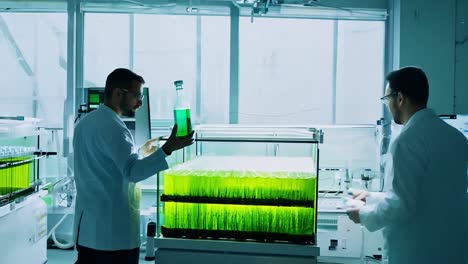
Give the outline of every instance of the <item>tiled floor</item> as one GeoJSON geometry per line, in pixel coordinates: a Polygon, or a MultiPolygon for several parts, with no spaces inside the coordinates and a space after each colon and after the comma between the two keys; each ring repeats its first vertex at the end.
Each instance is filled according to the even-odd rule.
{"type": "MultiPolygon", "coordinates": [[[[48,249],[47,252],[48,260],[47,264],[73,264],[76,260],[77,252],[73,250],[48,249]]],[[[144,260],[145,254],[144,252],[140,252],[140,264],[153,264],[154,262],[144,260]]]]}

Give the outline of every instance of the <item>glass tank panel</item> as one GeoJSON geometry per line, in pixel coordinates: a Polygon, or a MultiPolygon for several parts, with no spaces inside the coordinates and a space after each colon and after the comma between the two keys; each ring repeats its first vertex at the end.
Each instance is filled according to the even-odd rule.
{"type": "Polygon", "coordinates": [[[187,153],[197,153],[193,156],[185,155],[186,161],[165,171],[158,176],[158,237],[168,237],[198,239],[227,239],[239,241],[282,242],[316,244],[316,216],[315,211],[317,198],[318,170],[318,131],[301,128],[291,129],[281,128],[275,132],[271,132],[272,128],[223,127],[222,129],[210,128],[209,132],[196,129],[196,142],[193,147],[197,150],[187,150],[187,153]],[[277,151],[261,153],[257,151],[251,151],[247,148],[243,151],[239,149],[243,144],[254,145],[258,148],[277,143],[276,149],[283,149],[285,144],[302,146],[304,155],[298,155],[296,151],[290,157],[285,150],[279,156],[277,151]],[[208,152],[202,150],[208,143],[213,150],[217,150],[208,152]],[[229,149],[233,145],[235,150],[229,149]]]}

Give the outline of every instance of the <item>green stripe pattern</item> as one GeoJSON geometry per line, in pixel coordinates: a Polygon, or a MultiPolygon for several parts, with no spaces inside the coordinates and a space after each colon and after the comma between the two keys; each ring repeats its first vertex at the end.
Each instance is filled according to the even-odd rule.
{"type": "Polygon", "coordinates": [[[313,201],[315,197],[316,176],[312,173],[294,172],[269,172],[247,171],[202,171],[168,170],[164,175],[164,194],[176,196],[192,196],[222,198],[261,199],[284,199],[298,201],[313,201]]]}
{"type": "Polygon", "coordinates": [[[302,206],[282,206],[239,204],[229,204],[228,199],[243,199],[303,201],[307,204],[316,205],[315,196],[317,185],[317,178],[315,172],[268,172],[249,170],[217,170],[183,169],[177,167],[163,172],[164,188],[164,195],[172,196],[174,200],[163,203],[163,213],[162,226],[168,229],[179,230],[231,231],[269,234],[281,234],[307,236],[313,236],[315,229],[315,206],[306,207],[302,206]],[[215,203],[207,203],[197,202],[197,197],[210,198],[218,198],[215,203]],[[190,197],[191,203],[178,201],[176,197],[190,197]]]}
{"type": "Polygon", "coordinates": [[[259,206],[245,205],[213,204],[180,203],[178,202],[166,202],[164,208],[164,227],[168,228],[183,229],[195,229],[225,231],[245,231],[250,232],[281,233],[295,235],[312,235],[314,231],[314,208],[294,207],[259,206]]]}
{"type": "MultiPolygon", "coordinates": [[[[28,162],[20,165],[0,168],[0,195],[4,195],[9,194],[18,190],[24,189],[29,187],[33,177],[33,167],[32,162],[28,162]]],[[[4,158],[6,157],[0,159],[0,165],[22,161],[33,158],[32,154],[27,156],[12,157],[4,158]]]]}

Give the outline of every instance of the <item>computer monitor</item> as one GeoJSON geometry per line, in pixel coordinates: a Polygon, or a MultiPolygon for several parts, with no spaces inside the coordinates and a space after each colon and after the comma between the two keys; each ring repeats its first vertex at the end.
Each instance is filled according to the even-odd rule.
{"type": "MultiPolygon", "coordinates": [[[[136,112],[134,117],[121,116],[123,120],[127,127],[132,133],[134,137],[136,145],[139,146],[145,143],[151,136],[150,106],[149,105],[149,90],[146,86],[142,90],[144,96],[142,104],[136,112]]],[[[104,103],[104,87],[91,87],[84,90],[85,94],[84,98],[86,98],[87,113],[91,112],[99,108],[100,105],[104,103]]]]}
{"type": "Polygon", "coordinates": [[[86,95],[87,102],[86,107],[87,105],[87,111],[88,113],[92,111],[97,109],[101,103],[102,104],[104,101],[104,88],[89,88],[84,91],[87,91],[87,97],[86,95]]]}

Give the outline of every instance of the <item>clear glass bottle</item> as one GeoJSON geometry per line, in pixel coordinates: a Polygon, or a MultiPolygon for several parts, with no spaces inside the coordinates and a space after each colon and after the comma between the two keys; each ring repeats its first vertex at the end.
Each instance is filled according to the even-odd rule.
{"type": "Polygon", "coordinates": [[[174,120],[177,125],[177,130],[176,137],[182,137],[186,136],[192,132],[192,128],[190,114],[190,107],[188,102],[184,94],[183,85],[183,80],[179,80],[174,82],[177,94],[176,101],[174,108],[174,120]]]}

